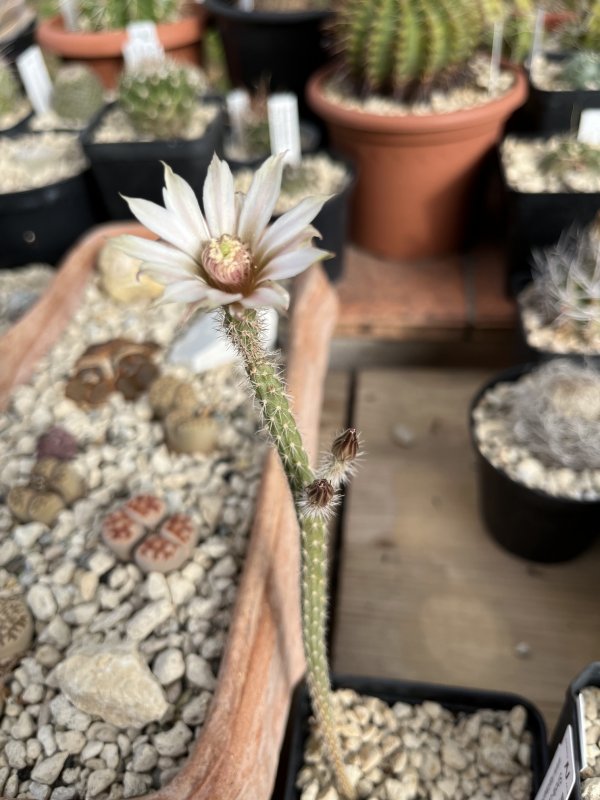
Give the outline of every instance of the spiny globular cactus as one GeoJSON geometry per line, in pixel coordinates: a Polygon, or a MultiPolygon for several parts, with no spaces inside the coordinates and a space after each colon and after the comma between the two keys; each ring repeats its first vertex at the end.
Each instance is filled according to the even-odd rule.
{"type": "Polygon", "coordinates": [[[8,114],[13,111],[16,105],[22,98],[22,92],[18,81],[8,64],[0,61],[0,118],[8,114]]]}
{"type": "Polygon", "coordinates": [[[65,64],[59,71],[55,79],[52,96],[52,107],[58,115],[66,120],[86,122],[98,111],[103,104],[104,100],[103,88],[101,83],[94,72],[84,64],[65,64]]]}
{"type": "Polygon", "coordinates": [[[562,79],[573,89],[588,90],[596,90],[600,88],[600,53],[593,51],[584,50],[577,53],[566,61],[562,70],[561,75],[562,79]]]}
{"type": "Polygon", "coordinates": [[[131,22],[136,21],[147,20],[158,24],[171,21],[178,17],[181,5],[180,0],[80,0],[78,15],[78,25],[81,30],[97,31],[124,28],[131,22]]]}
{"type": "Polygon", "coordinates": [[[135,70],[123,74],[119,87],[119,102],[138,133],[165,139],[176,138],[184,132],[190,121],[200,93],[205,87],[202,74],[198,69],[166,60],[159,63],[148,63],[135,70]]]}

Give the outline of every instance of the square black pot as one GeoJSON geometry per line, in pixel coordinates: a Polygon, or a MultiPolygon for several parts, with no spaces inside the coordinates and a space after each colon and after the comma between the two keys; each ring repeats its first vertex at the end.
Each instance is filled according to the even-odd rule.
{"type": "MultiPolygon", "coordinates": [[[[545,725],[540,713],[533,704],[517,695],[509,693],[488,691],[416,682],[355,676],[334,676],[331,681],[334,689],[349,688],[363,695],[379,698],[390,704],[398,702],[417,704],[427,700],[436,702],[454,712],[472,713],[480,709],[509,710],[516,705],[522,705],[527,711],[527,728],[532,734],[532,769],[533,773],[532,798],[543,779],[548,763],[547,739],[545,725]]],[[[302,681],[294,691],[286,736],[286,746],[280,767],[279,784],[281,790],[271,800],[299,800],[300,792],[295,786],[297,774],[303,764],[303,752],[309,729],[310,703],[306,684],[302,681]]]]}
{"type": "Polygon", "coordinates": [[[188,182],[197,194],[201,193],[207,170],[214,153],[222,154],[224,128],[224,112],[219,103],[219,110],[201,138],[193,140],[176,139],[167,141],[100,143],[93,140],[94,134],[104,116],[113,106],[106,106],[92,121],[81,136],[82,146],[91,165],[91,170],[109,218],[114,220],[129,219],[133,217],[121,194],[130,197],[140,197],[162,205],[162,189],[164,184],[162,160],[168,164],[174,171],[188,182]]]}

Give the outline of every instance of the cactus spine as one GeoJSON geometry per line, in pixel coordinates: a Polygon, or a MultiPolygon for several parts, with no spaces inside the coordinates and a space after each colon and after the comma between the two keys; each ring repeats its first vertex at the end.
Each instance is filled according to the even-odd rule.
{"type": "MultiPolygon", "coordinates": [[[[327,568],[326,520],[324,513],[305,514],[305,497],[315,485],[330,484],[325,480],[316,480],[275,365],[261,347],[261,327],[256,312],[247,312],[240,318],[224,312],[223,323],[226,334],[243,359],[250,384],[260,406],[265,426],[277,449],[293,495],[301,528],[302,581],[302,622],[308,681],[313,707],[325,745],[328,757],[335,774],[339,791],[350,800],[355,797],[355,791],[347,776],[335,723],[328,672],[325,639],[327,568]]],[[[330,500],[334,490],[332,485],[330,491],[316,491],[317,513],[323,500],[330,500]]]]}
{"type": "Polygon", "coordinates": [[[197,69],[168,60],[163,62],[145,64],[135,71],[123,73],[119,87],[119,102],[138,133],[152,135],[158,138],[175,138],[183,133],[189,124],[200,92],[205,88],[202,73],[197,69]]]}
{"type": "Polygon", "coordinates": [[[103,104],[104,98],[102,85],[93,71],[83,64],[73,64],[62,66],[55,79],[52,96],[52,106],[57,115],[67,120],[74,122],[86,122],[96,113],[103,104]]]}

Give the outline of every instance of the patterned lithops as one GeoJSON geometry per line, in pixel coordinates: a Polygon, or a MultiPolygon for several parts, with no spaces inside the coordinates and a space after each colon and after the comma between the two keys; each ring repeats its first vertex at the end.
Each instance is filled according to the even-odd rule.
{"type": "Polygon", "coordinates": [[[148,397],[150,405],[155,416],[162,419],[172,410],[185,408],[190,410],[194,408],[198,405],[198,400],[195,392],[191,384],[185,381],[176,378],[170,375],[163,375],[155,381],[150,389],[148,397]]]}
{"type": "Polygon", "coordinates": [[[38,459],[49,457],[65,461],[69,461],[76,457],[78,450],[78,446],[77,441],[73,435],[63,428],[59,426],[53,426],[38,438],[36,449],[38,459]]]}
{"type": "Polygon", "coordinates": [[[27,651],[32,641],[34,630],[33,620],[25,601],[18,597],[0,598],[0,664],[11,660],[27,651]]]}
{"type": "Polygon", "coordinates": [[[61,511],[82,497],[86,489],[84,480],[75,469],[65,462],[55,458],[43,458],[36,462],[32,470],[28,485],[12,487],[7,494],[7,506],[16,519],[22,522],[39,522],[49,526],[53,525],[61,511]]]}
{"type": "Polygon", "coordinates": [[[169,448],[178,453],[196,453],[207,454],[213,452],[218,443],[219,429],[216,420],[207,410],[197,410],[191,411],[185,408],[179,408],[170,412],[165,419],[165,438],[169,448]]]}
{"type": "Polygon", "coordinates": [[[152,494],[135,495],[106,517],[102,526],[102,540],[122,560],[133,559],[144,572],[168,572],[178,568],[190,558],[199,536],[199,530],[188,515],[181,513],[166,516],[166,504],[159,498],[152,494]]]}
{"type": "Polygon", "coordinates": [[[100,288],[113,300],[122,304],[148,301],[158,298],[162,294],[164,287],[144,275],[138,275],[141,264],[139,260],[128,255],[118,248],[112,238],[105,244],[100,253],[97,264],[100,288]]]}

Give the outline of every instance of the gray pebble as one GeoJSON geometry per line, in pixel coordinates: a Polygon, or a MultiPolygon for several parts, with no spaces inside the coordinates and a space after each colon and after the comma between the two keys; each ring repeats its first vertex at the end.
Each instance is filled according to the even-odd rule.
{"type": "Polygon", "coordinates": [[[36,764],[32,771],[31,776],[33,780],[50,786],[55,783],[59,776],[69,755],[67,752],[58,752],[52,756],[36,764]]]}
{"type": "Polygon", "coordinates": [[[86,797],[95,797],[112,785],[116,778],[116,772],[111,769],[94,770],[88,777],[87,786],[86,797]]]}
{"type": "Polygon", "coordinates": [[[4,754],[10,767],[17,770],[25,768],[27,764],[26,746],[24,742],[15,740],[9,740],[4,747],[4,754]]]}
{"type": "Polygon", "coordinates": [[[181,653],[178,649],[170,648],[160,652],[154,661],[152,669],[156,677],[163,686],[167,686],[182,677],[186,671],[186,664],[181,653]]]}
{"type": "Polygon", "coordinates": [[[179,721],[169,730],[156,734],[153,738],[153,742],[159,754],[164,756],[175,757],[183,755],[187,750],[187,744],[193,737],[191,730],[183,722],[179,721]]]}
{"type": "Polygon", "coordinates": [[[185,662],[186,666],[186,677],[190,683],[202,689],[213,690],[216,685],[216,679],[213,674],[210,665],[201,657],[193,653],[191,653],[186,656],[185,662]]]}
{"type": "Polygon", "coordinates": [[[156,748],[147,742],[134,749],[133,760],[132,758],[131,766],[134,772],[140,773],[150,772],[158,764],[158,754],[156,748]]]}

